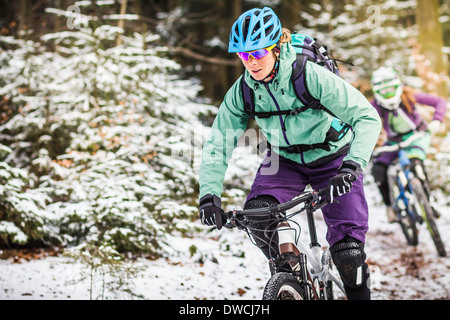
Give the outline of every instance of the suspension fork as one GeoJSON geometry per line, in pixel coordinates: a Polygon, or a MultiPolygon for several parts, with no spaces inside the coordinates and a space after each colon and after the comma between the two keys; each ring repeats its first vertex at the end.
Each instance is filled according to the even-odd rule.
{"type": "Polygon", "coordinates": [[[301,275],[302,283],[307,289],[306,291],[305,289],[305,299],[310,301],[312,297],[315,300],[320,300],[320,298],[318,294],[312,278],[310,272],[307,271],[307,257],[305,254],[301,254],[298,256],[299,262],[301,275]],[[311,298],[311,294],[312,292],[312,296],[311,298]]]}
{"type": "Polygon", "coordinates": [[[304,291],[306,300],[311,300],[311,291],[314,290],[314,286],[311,280],[310,274],[307,270],[307,258],[305,254],[300,254],[298,257],[300,268],[300,272],[302,281],[302,285],[307,288],[308,287],[310,288],[304,291]],[[311,289],[313,290],[308,290],[311,289]]]}
{"type": "MultiPolygon", "coordinates": [[[[316,259],[319,263],[320,268],[322,268],[320,254],[321,250],[320,251],[321,246],[318,240],[317,234],[314,217],[313,214],[314,210],[312,209],[307,209],[307,218],[310,236],[310,244],[311,250],[316,259]]],[[[321,300],[320,299],[316,290],[316,288],[309,272],[307,272],[309,282],[310,282],[313,295],[314,299],[319,300],[321,300]]],[[[315,270],[314,268],[314,272],[319,272],[322,270],[315,270]]],[[[306,257],[305,255],[305,259],[306,261],[306,257]]],[[[306,264],[305,267],[306,269],[306,264]]]]}

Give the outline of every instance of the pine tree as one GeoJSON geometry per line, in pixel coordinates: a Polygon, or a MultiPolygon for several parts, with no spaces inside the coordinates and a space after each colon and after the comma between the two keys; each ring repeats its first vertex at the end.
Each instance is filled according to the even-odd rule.
{"type": "Polygon", "coordinates": [[[21,110],[0,127],[2,138],[4,188],[16,192],[2,195],[2,214],[4,218],[0,230],[6,244],[14,241],[29,244],[34,239],[49,244],[77,245],[87,241],[110,247],[120,252],[145,253],[156,255],[164,251],[165,232],[192,232],[196,228],[189,223],[196,217],[197,180],[193,165],[195,157],[200,155],[202,125],[198,114],[214,112],[214,107],[194,102],[200,87],[195,80],[181,80],[175,73],[181,68],[178,64],[164,57],[166,49],[155,44],[158,36],[154,34],[125,34],[123,29],[108,25],[95,26],[88,15],[79,29],[42,36],[42,44],[1,37],[2,45],[10,48],[1,53],[2,69],[0,95],[7,96],[11,107],[21,110]],[[23,227],[23,221],[33,221],[32,231],[23,227]],[[55,52],[47,51],[43,44],[55,46],[55,52]],[[116,47],[116,39],[120,33],[122,45],[116,47]],[[18,198],[26,198],[27,202],[18,202],[18,198]],[[23,182],[19,185],[17,178],[22,178],[23,182]]]}

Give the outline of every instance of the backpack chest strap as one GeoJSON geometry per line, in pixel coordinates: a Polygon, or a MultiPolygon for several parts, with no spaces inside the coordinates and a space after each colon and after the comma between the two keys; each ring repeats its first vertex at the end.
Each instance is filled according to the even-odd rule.
{"type": "Polygon", "coordinates": [[[288,116],[295,116],[309,108],[308,106],[305,106],[291,110],[281,110],[277,111],[261,112],[250,111],[246,113],[253,118],[269,118],[273,116],[285,115],[288,116]]]}
{"type": "Polygon", "coordinates": [[[278,149],[291,153],[298,154],[316,149],[322,149],[327,151],[331,151],[330,145],[326,142],[322,142],[324,143],[306,144],[301,144],[293,145],[285,147],[278,147],[278,149]]]}

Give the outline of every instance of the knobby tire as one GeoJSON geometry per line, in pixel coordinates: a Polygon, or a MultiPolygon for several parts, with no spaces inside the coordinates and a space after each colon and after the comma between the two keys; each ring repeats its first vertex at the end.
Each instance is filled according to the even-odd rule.
{"type": "Polygon", "coordinates": [[[262,300],[304,300],[305,293],[304,292],[304,288],[296,278],[290,273],[280,272],[272,276],[267,283],[264,290],[262,300]]]}

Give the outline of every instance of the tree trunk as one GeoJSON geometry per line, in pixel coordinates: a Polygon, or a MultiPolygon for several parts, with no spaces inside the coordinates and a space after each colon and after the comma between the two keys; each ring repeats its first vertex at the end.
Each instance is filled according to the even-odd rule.
{"type": "MultiPolygon", "coordinates": [[[[120,11],[120,15],[125,15],[127,6],[127,0],[122,0],[121,3],[120,11]]],[[[124,27],[124,19],[122,18],[120,18],[118,22],[118,27],[123,29],[124,27]]],[[[122,34],[118,34],[117,37],[116,46],[120,46],[122,42],[121,35],[122,34]]]]}
{"type": "MultiPolygon", "coordinates": [[[[447,57],[443,54],[442,49],[444,47],[443,40],[442,28],[439,22],[439,0],[417,0],[416,17],[419,28],[419,35],[418,40],[420,48],[420,52],[430,64],[427,72],[418,70],[419,75],[423,74],[422,78],[425,82],[427,91],[431,91],[442,96],[447,96],[446,81],[448,73],[447,64],[448,64],[447,57]],[[428,74],[427,78],[423,79],[426,75],[428,74]]],[[[423,70],[426,67],[427,63],[422,66],[423,70]]]]}
{"type": "Polygon", "coordinates": [[[29,9],[29,7],[28,0],[20,0],[20,14],[18,32],[19,32],[18,37],[21,38],[27,38],[27,36],[26,35],[22,35],[21,33],[26,31],[30,26],[29,27],[27,19],[28,17],[27,13],[29,9]]]}

